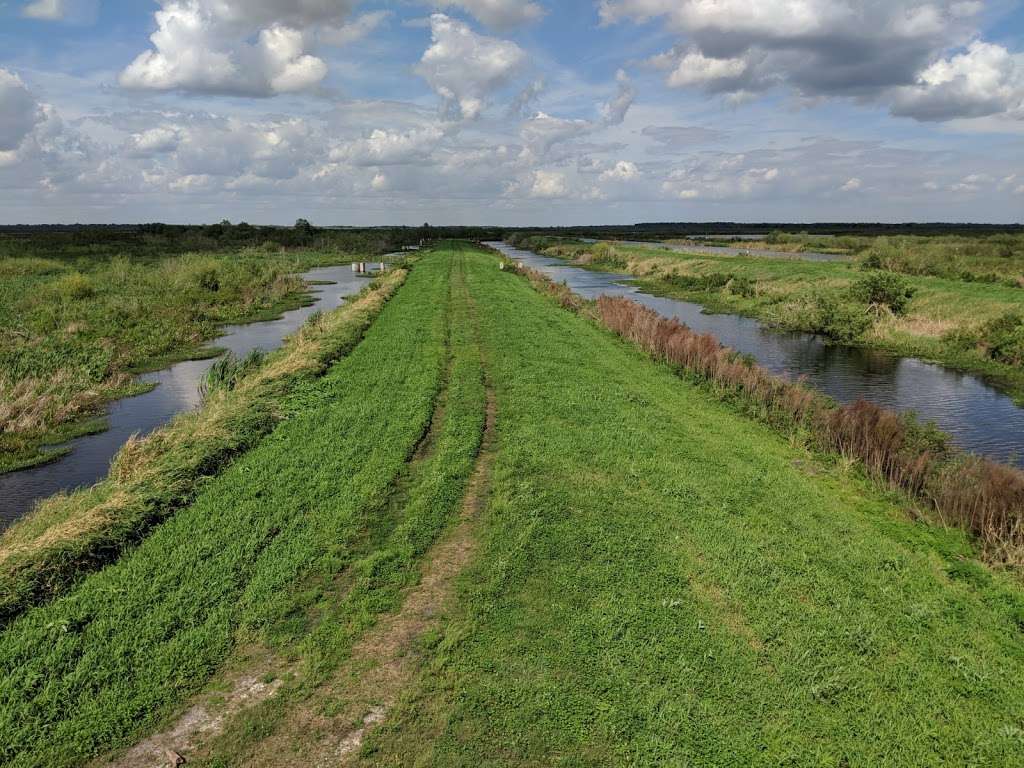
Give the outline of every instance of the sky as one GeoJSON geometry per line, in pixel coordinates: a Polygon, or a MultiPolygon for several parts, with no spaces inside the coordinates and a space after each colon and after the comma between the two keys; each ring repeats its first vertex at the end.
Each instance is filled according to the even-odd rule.
{"type": "Polygon", "coordinates": [[[0,0],[0,223],[239,222],[285,225],[302,216],[317,225],[447,224],[536,225],[620,224],[647,221],[965,221],[1007,223],[1024,221],[1024,3],[1005,0],[394,0],[0,0]]]}

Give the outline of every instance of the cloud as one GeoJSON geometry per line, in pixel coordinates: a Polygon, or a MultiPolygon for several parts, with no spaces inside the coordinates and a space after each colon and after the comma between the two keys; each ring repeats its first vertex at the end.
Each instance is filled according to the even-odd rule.
{"type": "Polygon", "coordinates": [[[568,186],[565,174],[557,171],[538,170],[533,173],[533,183],[529,190],[529,196],[533,198],[550,199],[568,196],[568,186]]]}
{"type": "Polygon", "coordinates": [[[344,0],[302,0],[295,2],[280,0],[160,0],[161,8],[155,15],[157,30],[150,37],[154,48],[140,54],[120,75],[120,83],[127,88],[158,90],[180,90],[190,92],[263,97],[309,89],[319,84],[327,74],[327,65],[323,60],[306,52],[310,40],[321,27],[345,37],[343,25],[351,10],[351,3],[344,0]]]}
{"type": "Polygon", "coordinates": [[[43,119],[44,115],[40,106],[18,75],[0,67],[0,151],[10,152],[18,149],[22,143],[43,119]]]}
{"type": "Polygon", "coordinates": [[[602,105],[600,112],[602,123],[607,126],[619,125],[623,123],[628,112],[635,100],[635,92],[630,79],[625,71],[620,69],[616,75],[616,81],[618,85],[617,95],[611,100],[602,105]]]}
{"type": "Polygon", "coordinates": [[[641,131],[642,135],[647,136],[659,145],[646,150],[651,154],[671,154],[689,151],[692,147],[719,141],[728,136],[728,132],[697,126],[647,126],[641,131]]]}
{"type": "Polygon", "coordinates": [[[363,14],[352,21],[341,26],[324,28],[319,34],[319,40],[330,45],[342,46],[349,45],[365,38],[390,19],[394,14],[390,11],[376,11],[363,14]]]}
{"type": "Polygon", "coordinates": [[[640,172],[636,164],[630,161],[618,161],[614,167],[601,173],[599,180],[603,182],[622,182],[635,180],[641,176],[640,172]]]}
{"type": "Polygon", "coordinates": [[[181,140],[181,133],[178,128],[167,126],[159,126],[141,132],[132,134],[125,144],[125,151],[128,156],[139,158],[149,158],[173,152],[178,148],[181,140]]]}
{"type": "Polygon", "coordinates": [[[852,192],[861,189],[862,185],[861,179],[856,177],[852,177],[845,182],[840,188],[840,191],[845,192],[852,192]]]}
{"type": "Polygon", "coordinates": [[[472,15],[484,24],[495,29],[504,30],[541,19],[547,13],[542,6],[530,0],[437,0],[435,6],[442,10],[454,7],[460,8],[472,15]]]}
{"type": "Polygon", "coordinates": [[[895,91],[892,110],[894,114],[924,121],[940,121],[963,117],[982,117],[997,114],[1008,114],[1018,119],[1024,119],[1024,54],[1010,54],[1003,46],[975,41],[964,52],[947,59],[940,59],[923,71],[915,85],[901,88],[895,91]]]}
{"type": "Polygon", "coordinates": [[[35,0],[24,7],[22,11],[22,17],[44,20],[60,20],[64,18],[66,13],[66,9],[64,0],[35,0]]]}
{"type": "Polygon", "coordinates": [[[526,117],[530,114],[534,104],[547,85],[543,77],[539,77],[531,82],[519,92],[510,105],[508,111],[509,117],[526,117]]]}
{"type": "Polygon", "coordinates": [[[523,122],[520,128],[520,137],[524,144],[523,160],[527,162],[538,162],[546,158],[554,145],[586,135],[594,129],[593,123],[580,119],[569,119],[552,116],[539,111],[535,116],[523,122]]]}
{"type": "Polygon", "coordinates": [[[433,14],[431,18],[432,45],[426,50],[415,69],[442,99],[444,112],[449,118],[471,120],[479,117],[492,93],[507,84],[526,62],[526,53],[513,42],[477,34],[467,25],[442,14],[433,14]]]}
{"type": "Polygon", "coordinates": [[[731,86],[739,84],[749,65],[745,58],[720,58],[708,57],[698,51],[691,51],[676,59],[673,70],[669,75],[667,82],[670,87],[679,88],[696,85],[716,89],[739,90],[731,86]]]}
{"type": "Polygon", "coordinates": [[[674,48],[651,59],[651,64],[669,71],[665,82],[674,88],[695,88],[728,95],[732,101],[745,100],[774,87],[790,88],[803,98],[839,97],[888,104],[894,113],[922,120],[948,120],[1020,112],[1024,65],[1019,54],[977,39],[977,17],[983,9],[982,3],[951,0],[610,0],[602,0],[600,14],[603,23],[662,21],[680,41],[674,48]]]}
{"type": "Polygon", "coordinates": [[[375,128],[368,137],[350,142],[331,150],[330,159],[336,162],[345,162],[358,166],[374,166],[412,164],[427,164],[432,162],[433,151],[444,136],[444,131],[434,126],[402,133],[375,128]]]}

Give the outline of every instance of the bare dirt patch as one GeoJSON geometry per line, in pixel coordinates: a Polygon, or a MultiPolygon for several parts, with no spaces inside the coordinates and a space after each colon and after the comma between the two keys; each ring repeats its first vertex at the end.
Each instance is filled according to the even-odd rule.
{"type": "Polygon", "coordinates": [[[282,667],[267,653],[247,654],[244,669],[227,675],[215,689],[196,697],[186,711],[167,728],[143,740],[119,756],[96,761],[93,766],[108,766],[114,768],[162,768],[186,764],[188,757],[200,750],[213,737],[220,734],[229,720],[244,711],[273,697],[283,686],[288,673],[274,675],[274,669],[282,667]]]}

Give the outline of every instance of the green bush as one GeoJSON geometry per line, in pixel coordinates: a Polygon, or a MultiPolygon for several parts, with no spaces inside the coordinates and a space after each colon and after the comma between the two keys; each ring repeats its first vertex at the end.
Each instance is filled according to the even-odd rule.
{"type": "Polygon", "coordinates": [[[64,276],[55,281],[54,285],[54,289],[61,297],[71,300],[82,300],[92,297],[95,293],[95,289],[92,282],[84,275],[78,272],[75,272],[64,276]]]}
{"type": "Polygon", "coordinates": [[[982,353],[986,358],[1009,365],[1024,366],[1024,317],[1018,312],[1010,312],[990,320],[974,330],[958,330],[946,335],[943,340],[955,347],[965,351],[975,349],[982,353]]]}
{"type": "Polygon", "coordinates": [[[752,279],[746,276],[735,276],[729,282],[727,287],[732,294],[748,298],[752,298],[756,296],[756,282],[752,279]]]}
{"type": "Polygon", "coordinates": [[[864,305],[845,300],[840,296],[822,292],[811,294],[802,304],[791,307],[791,315],[782,319],[782,324],[788,327],[822,335],[840,342],[848,344],[863,336],[872,325],[871,316],[864,305]]]}
{"type": "Polygon", "coordinates": [[[914,295],[916,290],[905,277],[890,271],[874,271],[855,282],[852,291],[852,295],[855,300],[863,302],[871,306],[879,306],[887,308],[897,315],[902,314],[914,295]]]}

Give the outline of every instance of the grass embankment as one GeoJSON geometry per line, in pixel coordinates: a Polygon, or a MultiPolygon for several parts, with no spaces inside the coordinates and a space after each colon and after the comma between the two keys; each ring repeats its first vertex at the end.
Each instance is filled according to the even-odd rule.
{"type": "MultiPolygon", "coordinates": [[[[592,269],[627,272],[637,277],[646,291],[703,304],[711,312],[730,312],[755,317],[782,328],[820,333],[844,343],[883,349],[899,355],[920,358],[984,376],[1019,401],[1024,401],[1024,293],[1018,287],[940,277],[900,275],[892,281],[890,271],[867,269],[859,262],[818,262],[738,256],[690,255],[649,248],[602,243],[550,245],[542,250],[543,254],[573,260],[592,269]],[[880,281],[896,282],[896,291],[908,289],[910,300],[898,305],[873,300],[873,285],[880,281]]],[[[525,239],[523,246],[544,245],[525,239]]]]}
{"type": "Polygon", "coordinates": [[[557,308],[516,277],[498,272],[487,257],[473,257],[468,282],[478,301],[484,348],[493,352],[501,450],[495,466],[491,502],[479,525],[481,552],[462,582],[461,614],[431,651],[404,705],[363,750],[364,764],[473,766],[558,765],[1012,765],[1020,756],[1024,697],[1018,683],[1024,673],[1024,604],[1017,584],[976,564],[964,535],[916,523],[855,474],[820,464],[812,456],[579,317],[557,308]]]}
{"type": "MultiPolygon", "coordinates": [[[[103,420],[96,418],[104,402],[143,390],[132,374],[141,370],[159,368],[177,360],[216,353],[203,346],[219,334],[221,324],[269,319],[310,300],[302,280],[295,273],[340,257],[314,252],[235,251],[230,253],[132,258],[105,253],[73,256],[61,253],[45,258],[6,255],[0,258],[0,473],[50,460],[57,455],[40,447],[103,428],[103,420]]],[[[31,252],[29,240],[22,246],[31,252]]]]}
{"type": "Polygon", "coordinates": [[[484,426],[484,394],[479,350],[467,334],[465,299],[449,301],[449,259],[433,258],[416,267],[403,290],[388,304],[361,344],[326,375],[284,398],[290,418],[222,475],[205,485],[195,502],[155,529],[141,545],[61,597],[18,618],[0,634],[0,665],[6,672],[0,699],[0,763],[16,766],[72,766],[108,748],[127,744],[174,712],[183,698],[203,685],[237,648],[268,647],[295,676],[282,693],[239,727],[247,740],[271,731],[285,709],[344,658],[353,641],[379,614],[397,607],[402,588],[417,579],[419,558],[457,512],[484,426]],[[429,443],[413,456],[425,433],[429,443]],[[441,391],[443,408],[434,409],[441,391]]]}
{"type": "MultiPolygon", "coordinates": [[[[492,254],[460,250],[427,254],[353,354],[287,402],[293,416],[121,561],[86,579],[66,596],[25,614],[0,634],[0,666],[10,672],[0,693],[0,758],[18,766],[69,765],[169,720],[178,703],[247,645],[268,646],[294,675],[277,696],[232,721],[224,735],[191,765],[319,765],[304,751],[355,695],[342,683],[314,697],[379,612],[399,609],[403,586],[415,582],[422,553],[455,513],[484,421],[480,357],[486,359],[499,419],[490,495],[475,524],[476,552],[444,624],[411,651],[420,672],[357,756],[336,751],[323,764],[484,766],[587,765],[1013,765],[1024,735],[1024,600],[1019,583],[978,563],[965,534],[910,521],[899,503],[843,465],[825,461],[596,325],[555,305],[516,275],[500,272],[492,254]],[[289,719],[312,700],[323,708],[307,721],[289,719]]],[[[367,718],[360,716],[334,735],[334,745],[367,718]]]]}
{"type": "Polygon", "coordinates": [[[282,349],[269,356],[260,369],[232,389],[213,392],[201,410],[179,416],[168,426],[143,439],[127,443],[115,459],[109,477],[93,487],[48,499],[0,536],[0,624],[29,605],[61,593],[84,574],[110,562],[145,535],[151,527],[194,498],[204,479],[216,473],[236,456],[253,447],[286,415],[279,400],[304,382],[319,376],[331,362],[352,349],[391,295],[405,279],[405,271],[395,271],[333,313],[317,316],[289,340],[282,349]]]}

